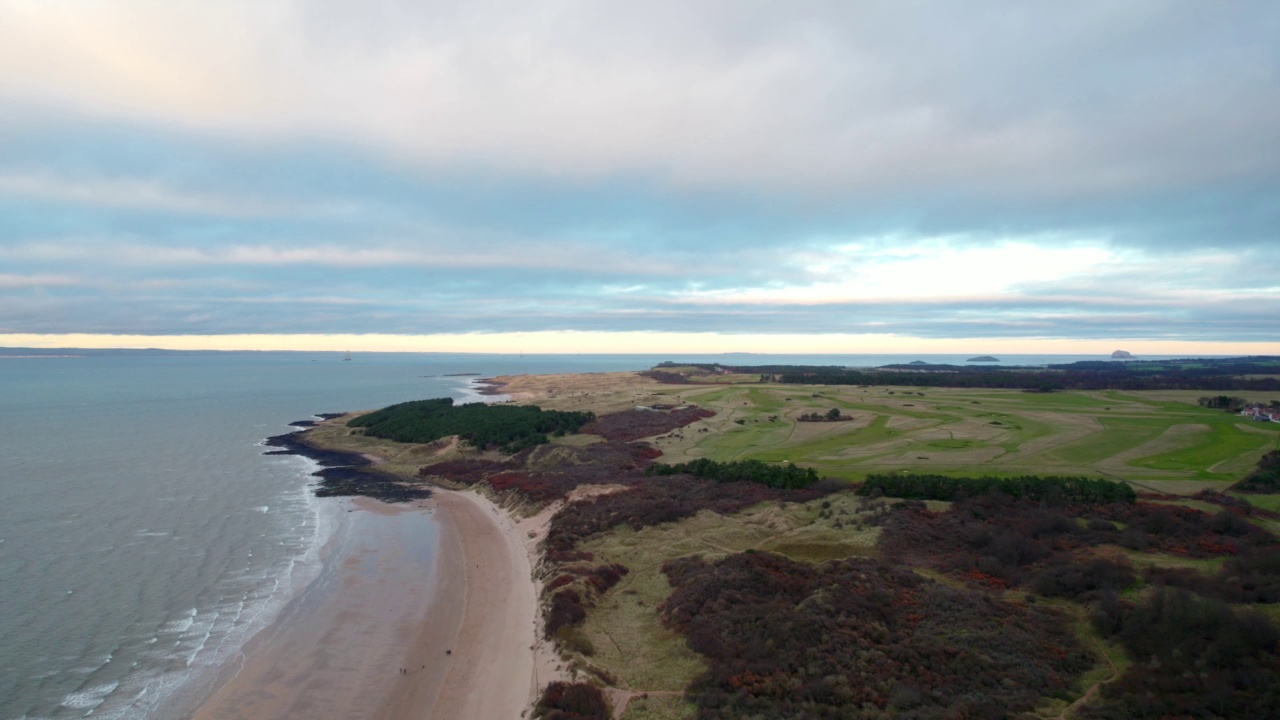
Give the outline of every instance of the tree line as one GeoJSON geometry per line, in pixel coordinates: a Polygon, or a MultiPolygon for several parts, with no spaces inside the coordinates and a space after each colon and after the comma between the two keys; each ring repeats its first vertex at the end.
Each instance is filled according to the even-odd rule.
{"type": "Polygon", "coordinates": [[[819,476],[813,468],[803,468],[789,463],[777,465],[771,465],[758,460],[723,462],[702,458],[688,462],[673,465],[653,464],[645,471],[648,476],[687,474],[720,482],[746,481],[784,489],[804,489],[818,482],[819,476]]]}

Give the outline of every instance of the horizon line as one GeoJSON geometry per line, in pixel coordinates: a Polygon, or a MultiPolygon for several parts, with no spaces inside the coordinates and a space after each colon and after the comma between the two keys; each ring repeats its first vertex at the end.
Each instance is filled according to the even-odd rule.
{"type": "Polygon", "coordinates": [[[1280,355],[1280,342],[1181,340],[1159,340],[1136,338],[1086,339],[1052,338],[926,338],[888,334],[762,334],[690,333],[639,331],[613,332],[587,331],[533,331],[519,333],[409,334],[329,334],[307,333],[182,334],[160,335],[88,333],[0,333],[0,348],[104,350],[355,352],[554,355],[581,354],[657,355],[672,354],[845,355],[873,354],[1106,355],[1121,349],[1135,355],[1229,356],[1280,355]],[[773,348],[786,347],[782,353],[773,348]]]}

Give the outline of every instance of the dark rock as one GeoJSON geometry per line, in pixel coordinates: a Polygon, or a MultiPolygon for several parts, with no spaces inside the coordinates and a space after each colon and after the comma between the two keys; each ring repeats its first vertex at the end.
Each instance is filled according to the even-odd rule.
{"type": "Polygon", "coordinates": [[[337,451],[314,447],[307,441],[304,429],[295,432],[271,437],[265,441],[266,446],[280,448],[264,453],[271,455],[296,455],[312,459],[321,465],[323,469],[311,474],[319,480],[314,491],[317,497],[352,496],[366,496],[386,502],[407,502],[432,496],[429,487],[408,484],[394,476],[371,469],[372,461],[358,453],[337,451]]]}

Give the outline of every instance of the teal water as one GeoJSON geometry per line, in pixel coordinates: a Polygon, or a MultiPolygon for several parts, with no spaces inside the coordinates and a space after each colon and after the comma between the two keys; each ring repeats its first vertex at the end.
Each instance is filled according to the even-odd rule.
{"type": "MultiPolygon", "coordinates": [[[[219,667],[319,572],[319,547],[345,529],[336,501],[311,498],[311,462],[296,457],[263,455],[262,440],[315,413],[374,408],[405,400],[445,396],[476,400],[469,377],[444,377],[450,373],[509,374],[644,369],[664,360],[703,362],[874,365],[922,359],[931,362],[964,362],[964,356],[575,355],[544,356],[357,354],[350,363],[333,353],[91,353],[78,357],[0,358],[0,677],[0,719],[172,717],[173,708],[206,692],[219,667]]],[[[1082,357],[1022,356],[1001,358],[1010,364],[1068,362],[1082,357]]]]}

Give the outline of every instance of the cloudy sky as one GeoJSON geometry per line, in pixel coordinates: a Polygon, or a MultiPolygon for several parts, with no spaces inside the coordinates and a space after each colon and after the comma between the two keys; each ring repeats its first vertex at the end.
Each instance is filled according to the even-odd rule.
{"type": "Polygon", "coordinates": [[[455,350],[1027,351],[1280,352],[1280,4],[1272,2],[754,2],[750,0],[527,2],[384,0],[55,1],[0,0],[0,346],[110,345],[455,350]]]}

